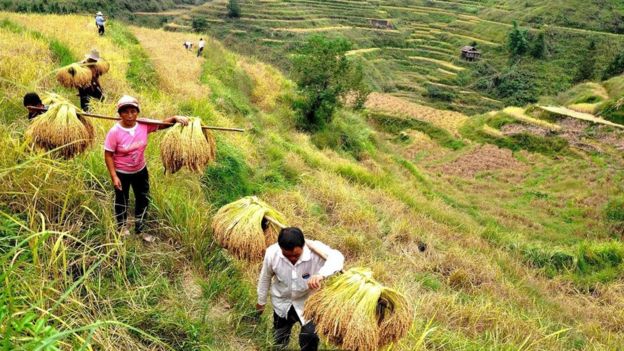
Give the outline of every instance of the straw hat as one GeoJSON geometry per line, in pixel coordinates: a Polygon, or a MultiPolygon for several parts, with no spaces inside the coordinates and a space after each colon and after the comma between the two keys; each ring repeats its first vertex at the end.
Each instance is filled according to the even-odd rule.
{"type": "Polygon", "coordinates": [[[103,13],[99,11],[95,14],[98,16],[102,16],[103,14],[103,13]]]}
{"type": "Polygon", "coordinates": [[[85,55],[85,59],[91,59],[97,61],[101,60],[100,59],[100,55],[98,50],[96,49],[92,49],[89,53],[85,55]]]}

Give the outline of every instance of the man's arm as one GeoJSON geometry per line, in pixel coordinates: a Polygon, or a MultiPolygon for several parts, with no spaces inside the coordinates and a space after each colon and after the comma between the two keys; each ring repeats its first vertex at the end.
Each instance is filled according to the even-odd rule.
{"type": "Polygon", "coordinates": [[[258,311],[262,313],[267,302],[268,295],[271,283],[272,278],[274,274],[271,267],[270,263],[269,250],[266,251],[264,259],[258,282],[257,292],[258,298],[256,308],[258,311]]]}
{"type": "Polygon", "coordinates": [[[312,276],[308,281],[308,287],[312,289],[319,289],[321,281],[337,272],[341,271],[344,266],[344,258],[343,254],[339,251],[332,248],[319,241],[313,241],[311,244],[313,245],[315,250],[319,251],[325,255],[326,259],[324,265],[319,269],[318,273],[312,276]]]}

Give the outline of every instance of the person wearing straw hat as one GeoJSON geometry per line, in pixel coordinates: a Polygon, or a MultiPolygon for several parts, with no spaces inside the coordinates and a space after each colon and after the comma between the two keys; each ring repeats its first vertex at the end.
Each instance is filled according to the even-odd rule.
{"type": "Polygon", "coordinates": [[[100,36],[103,36],[105,32],[105,23],[106,21],[102,13],[102,12],[97,11],[99,12],[96,13],[95,22],[98,29],[98,32],[100,36]]]}
{"type": "Polygon", "coordinates": [[[78,93],[80,100],[81,107],[85,112],[89,111],[91,99],[103,100],[103,92],[99,82],[99,78],[100,74],[96,68],[94,64],[98,62],[101,58],[98,49],[92,49],[89,53],[85,55],[85,60],[83,61],[90,69],[92,73],[92,79],[90,84],[84,87],[78,88],[78,93]]]}
{"type": "Polygon", "coordinates": [[[299,337],[299,344],[302,351],[318,350],[319,340],[313,321],[306,321],[303,316],[303,309],[306,300],[314,289],[318,289],[324,279],[343,269],[344,257],[340,252],[319,241],[305,240],[303,233],[299,228],[293,227],[282,228],[278,236],[278,242],[268,247],[265,254],[257,288],[258,298],[256,308],[259,313],[263,313],[267,300],[267,296],[270,291],[274,314],[274,340],[276,345],[281,348],[287,347],[293,325],[298,322],[302,325],[299,337]]]}
{"type": "MultiPolygon", "coordinates": [[[[115,191],[115,203],[114,207],[117,226],[123,235],[128,235],[129,231],[127,227],[127,215],[129,204],[129,191],[132,186],[135,198],[135,233],[142,236],[147,243],[155,240],[154,236],[147,234],[143,234],[144,220],[146,216],[149,202],[149,176],[144,155],[149,133],[170,127],[165,125],[148,124],[149,120],[137,120],[140,110],[138,99],[125,95],[117,102],[117,109],[121,120],[112,127],[107,134],[104,145],[105,153],[105,160],[115,191]]],[[[188,118],[180,116],[172,116],[160,122],[188,125],[188,118]]]]}

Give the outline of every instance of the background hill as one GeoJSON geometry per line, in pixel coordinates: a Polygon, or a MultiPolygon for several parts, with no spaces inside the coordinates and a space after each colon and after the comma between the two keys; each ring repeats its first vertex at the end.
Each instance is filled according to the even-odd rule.
{"type": "MultiPolygon", "coordinates": [[[[160,27],[164,21],[170,30],[190,30],[194,19],[206,19],[209,23],[201,28],[239,52],[260,57],[288,71],[289,56],[306,37],[312,34],[347,37],[354,45],[353,56],[361,59],[366,67],[368,82],[375,91],[384,92],[415,102],[469,114],[481,113],[508,105],[535,102],[539,96],[555,94],[572,86],[579,67],[589,55],[598,67],[605,67],[624,47],[623,37],[610,33],[621,31],[622,5],[614,1],[522,1],[416,1],[378,0],[374,1],[240,0],[241,18],[227,18],[226,0],[215,0],[174,13],[137,13],[136,22],[160,27]],[[542,43],[544,49],[534,55],[528,54],[511,61],[506,44],[514,20],[527,29],[530,48],[542,43]],[[459,59],[461,47],[475,43],[482,52],[482,60],[476,64],[459,59]],[[388,20],[391,26],[381,28],[372,24],[372,20],[388,20]],[[587,48],[592,40],[598,49],[589,54],[587,48]]],[[[602,73],[595,71],[595,78],[602,73]]]]}
{"type": "MultiPolygon", "coordinates": [[[[364,111],[340,110],[328,129],[312,135],[297,132],[291,104],[295,86],[275,68],[228,50],[219,42],[210,38],[204,58],[182,50],[181,41],[198,36],[110,23],[107,37],[98,37],[91,17],[0,13],[0,108],[1,178],[0,263],[0,330],[8,349],[33,349],[47,342],[63,349],[112,349],[157,350],[265,349],[270,341],[270,315],[256,323],[252,318],[259,265],[236,261],[211,240],[210,216],[223,204],[250,194],[258,195],[284,213],[290,224],[346,253],[348,265],[371,267],[379,280],[405,291],[416,307],[412,329],[394,350],[552,350],[556,349],[613,350],[624,344],[624,244],[622,129],[618,121],[624,87],[622,76],[603,82],[585,83],[541,99],[538,104],[514,108],[495,103],[501,110],[469,117],[462,112],[439,110],[410,100],[436,105],[422,96],[395,91],[372,93],[364,111]],[[56,91],[77,102],[73,91],[59,89],[53,78],[53,70],[80,57],[94,46],[112,63],[112,71],[101,79],[108,100],[95,106],[95,113],[113,114],[116,98],[127,93],[140,97],[143,116],[163,117],[176,114],[201,116],[205,124],[250,128],[244,135],[218,134],[218,160],[200,176],[185,173],[163,176],[158,153],[159,134],[153,138],[147,152],[154,202],[149,230],[162,240],[148,247],[134,238],[120,238],[113,229],[111,185],[103,161],[101,143],[111,123],[96,121],[97,145],[78,158],[65,162],[30,150],[22,136],[27,123],[20,99],[26,91],[56,91]]],[[[488,24],[453,12],[453,26],[463,24],[486,31],[488,24]]],[[[274,40],[292,41],[299,37],[289,24],[274,40]]],[[[606,35],[561,29],[572,38],[594,35],[606,41],[606,35]]],[[[217,35],[246,22],[222,21],[217,35]]],[[[446,18],[441,5],[421,18],[446,18]]],[[[454,71],[438,61],[415,60],[434,64],[426,69],[454,71]]],[[[393,58],[383,56],[369,59],[382,65],[393,58]]],[[[286,11],[266,3],[257,10],[286,11]]],[[[470,70],[470,65],[448,59],[447,63],[470,70]]],[[[232,32],[222,37],[231,44],[239,34],[232,32]]],[[[420,9],[396,11],[414,17],[420,9]]],[[[452,37],[473,35],[458,30],[452,37]]],[[[447,41],[459,45],[466,37],[447,41]]],[[[306,7],[299,16],[315,13],[306,7]]],[[[394,14],[392,6],[380,9],[394,14]]]]}

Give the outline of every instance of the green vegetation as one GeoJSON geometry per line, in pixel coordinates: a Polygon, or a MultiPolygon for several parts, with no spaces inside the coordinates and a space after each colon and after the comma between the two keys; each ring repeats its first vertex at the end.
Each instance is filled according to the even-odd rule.
{"type": "Polygon", "coordinates": [[[204,17],[212,23],[206,31],[236,51],[262,58],[289,73],[293,70],[289,58],[309,36],[322,34],[330,38],[345,37],[352,43],[353,49],[348,55],[361,59],[365,83],[374,91],[387,93],[414,102],[471,115],[535,101],[540,95],[554,95],[571,87],[577,72],[569,67],[578,67],[587,54],[583,50],[593,39],[597,48],[594,60],[597,67],[602,67],[624,48],[622,37],[598,31],[609,25],[595,18],[594,12],[616,21],[624,10],[610,1],[602,5],[583,3],[579,0],[567,2],[533,1],[519,3],[511,1],[488,2],[469,0],[460,2],[417,0],[407,2],[386,0],[371,2],[284,0],[259,3],[247,0],[236,0],[245,9],[243,17],[229,20],[221,2],[209,2],[176,14],[168,13],[136,16],[141,20],[189,25],[193,17],[204,17]],[[494,77],[492,73],[483,76],[478,63],[460,60],[460,48],[476,42],[481,53],[481,61],[500,76],[507,76],[510,71],[531,73],[531,93],[500,93],[475,81],[494,77]],[[514,19],[518,24],[518,31],[522,32],[523,55],[509,68],[509,51],[505,49],[514,19]],[[390,25],[377,27],[372,20],[388,20],[390,25]]]}
{"type": "Polygon", "coordinates": [[[517,22],[514,21],[512,30],[509,32],[507,46],[510,53],[512,57],[518,57],[523,55],[529,51],[528,30],[520,28],[517,22]]]}
{"type": "Polygon", "coordinates": [[[241,17],[241,9],[238,0],[229,0],[228,3],[227,7],[228,13],[228,17],[233,18],[237,18],[241,17]]]}
{"type": "Polygon", "coordinates": [[[196,5],[204,2],[199,0],[146,0],[142,1],[120,0],[107,1],[105,2],[94,0],[81,1],[77,0],[54,1],[42,0],[26,1],[28,0],[4,0],[0,2],[0,10],[23,12],[46,13],[66,14],[80,12],[85,12],[94,14],[98,11],[104,12],[106,16],[127,17],[133,12],[142,11],[154,12],[169,9],[182,4],[191,4],[196,5]]]}
{"type": "Polygon", "coordinates": [[[345,54],[351,47],[349,42],[344,38],[330,39],[321,36],[313,36],[302,46],[293,59],[293,68],[292,75],[298,86],[299,92],[299,97],[293,105],[300,115],[300,126],[305,129],[314,131],[322,129],[332,121],[335,110],[342,105],[342,100],[346,98],[347,94],[354,94],[360,105],[366,100],[367,92],[362,83],[362,67],[348,59],[345,54]]]}
{"type": "Polygon", "coordinates": [[[620,53],[618,55],[614,57],[605,70],[603,74],[603,80],[606,80],[610,78],[621,74],[624,73],[624,54],[620,53]]]}

